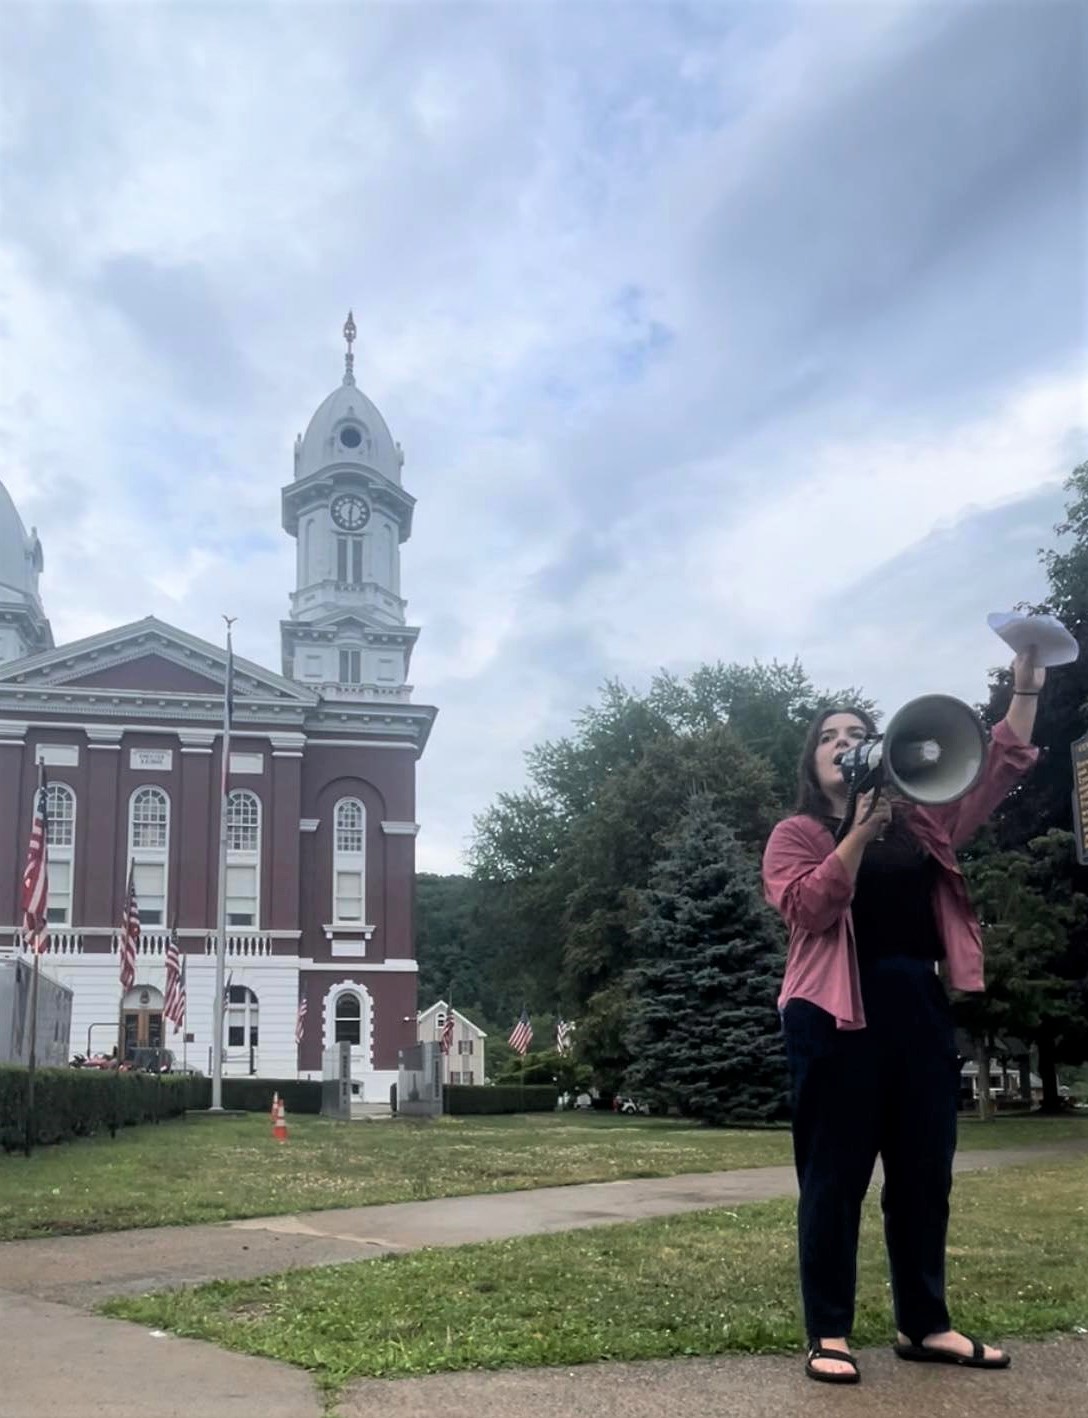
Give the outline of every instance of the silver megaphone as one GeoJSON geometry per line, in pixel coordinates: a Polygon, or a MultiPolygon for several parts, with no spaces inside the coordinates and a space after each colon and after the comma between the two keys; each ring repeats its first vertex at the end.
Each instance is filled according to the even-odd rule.
{"type": "Polygon", "coordinates": [[[836,759],[854,800],[858,794],[885,788],[924,807],[954,803],[977,784],[985,765],[988,746],[986,732],[972,708],[948,695],[927,695],[906,703],[891,719],[883,735],[870,737],[836,759]]]}

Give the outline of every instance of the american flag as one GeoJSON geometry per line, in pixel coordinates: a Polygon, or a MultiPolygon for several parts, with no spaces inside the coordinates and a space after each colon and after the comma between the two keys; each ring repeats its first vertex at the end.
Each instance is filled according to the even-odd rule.
{"type": "Polygon", "coordinates": [[[26,865],[23,876],[21,902],[24,928],[30,950],[39,953],[45,951],[48,941],[47,916],[48,886],[47,857],[47,792],[43,765],[39,763],[39,781],[35,795],[32,821],[26,865]]]}
{"type": "Polygon", "coordinates": [[[175,1033],[178,1027],[184,1028],[187,1006],[186,972],[187,968],[186,958],[182,956],[177,988],[176,1010],[175,1017],[175,1033]]]}
{"type": "Polygon", "coordinates": [[[303,1040],[305,1020],[308,1006],[306,994],[304,992],[299,999],[296,1023],[295,1036],[296,1045],[301,1045],[303,1040]]]}
{"type": "Polygon", "coordinates": [[[175,1034],[181,1028],[184,1021],[184,988],[182,980],[176,923],[171,932],[166,953],[166,987],[163,1013],[165,1017],[173,1023],[175,1034]]]}
{"type": "Polygon", "coordinates": [[[448,1055],[451,1051],[454,1038],[454,1017],[451,1005],[446,1011],[440,1042],[441,1053],[448,1055]]]}
{"type": "Polygon", "coordinates": [[[573,1022],[564,1020],[560,1017],[557,1021],[556,1032],[556,1040],[557,1052],[561,1055],[565,1055],[571,1051],[574,1028],[573,1022]]]}
{"type": "Polygon", "coordinates": [[[508,1041],[511,1047],[518,1053],[524,1056],[527,1052],[532,1041],[533,1033],[531,1022],[527,1010],[523,1008],[520,1018],[510,1035],[508,1041]]]}
{"type": "Polygon", "coordinates": [[[120,981],[122,989],[126,993],[134,987],[136,979],[136,959],[137,949],[140,939],[140,918],[134,880],[134,864],[130,864],[130,868],[121,925],[120,958],[120,981]]]}

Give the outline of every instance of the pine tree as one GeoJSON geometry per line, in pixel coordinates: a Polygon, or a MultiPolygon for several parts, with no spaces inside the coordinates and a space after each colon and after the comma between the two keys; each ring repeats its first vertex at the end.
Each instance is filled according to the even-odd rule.
{"type": "Polygon", "coordinates": [[[787,1116],[787,1091],[784,1055],[775,1003],[784,959],[782,927],[763,899],[758,873],[711,794],[694,794],[642,897],[642,911],[633,942],[643,962],[630,972],[632,1002],[626,1041],[634,1059],[624,1079],[631,1094],[659,1108],[670,1107],[711,1124],[767,1122],[787,1116]]]}

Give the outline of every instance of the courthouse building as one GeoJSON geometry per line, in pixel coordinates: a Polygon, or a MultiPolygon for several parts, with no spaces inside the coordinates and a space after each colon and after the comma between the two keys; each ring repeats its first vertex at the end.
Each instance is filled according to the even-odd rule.
{"type": "MultiPolygon", "coordinates": [[[[437,710],[412,703],[408,669],[419,628],[409,625],[400,582],[400,547],[411,534],[414,500],[402,486],[403,455],[378,410],[354,383],[350,316],[345,375],[294,444],[292,479],[282,491],[282,529],[297,542],[296,582],[281,630],[281,672],[235,657],[229,773],[226,975],[230,986],[222,1023],[226,1075],[319,1077],[324,1049],[347,1040],[365,1100],[387,1100],[400,1050],[415,1042],[417,1009],[412,909],[416,832],[415,773],[437,710]],[[295,1038],[300,1000],[306,1004],[301,1045],[295,1038]]],[[[48,774],[50,943],[42,968],[74,990],[72,1051],[109,1052],[123,1023],[125,1046],[162,1043],[192,1067],[208,1071],[217,1016],[214,994],[225,649],[152,617],[56,647],[39,585],[45,566],[42,547],[0,485],[0,803],[0,954],[20,953],[19,891],[39,759],[48,774]],[[120,1000],[119,929],[131,862],[142,926],[135,987],[120,1000]],[[188,1008],[185,1030],[176,1034],[162,1019],[166,945],[175,926],[185,965],[188,1008]]]]}

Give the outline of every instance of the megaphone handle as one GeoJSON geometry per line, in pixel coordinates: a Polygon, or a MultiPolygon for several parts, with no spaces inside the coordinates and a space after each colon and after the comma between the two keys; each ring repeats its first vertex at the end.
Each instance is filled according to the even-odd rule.
{"type": "Polygon", "coordinates": [[[845,814],[835,836],[836,844],[841,843],[851,829],[856,812],[858,791],[856,786],[851,786],[848,796],[845,814]]]}

